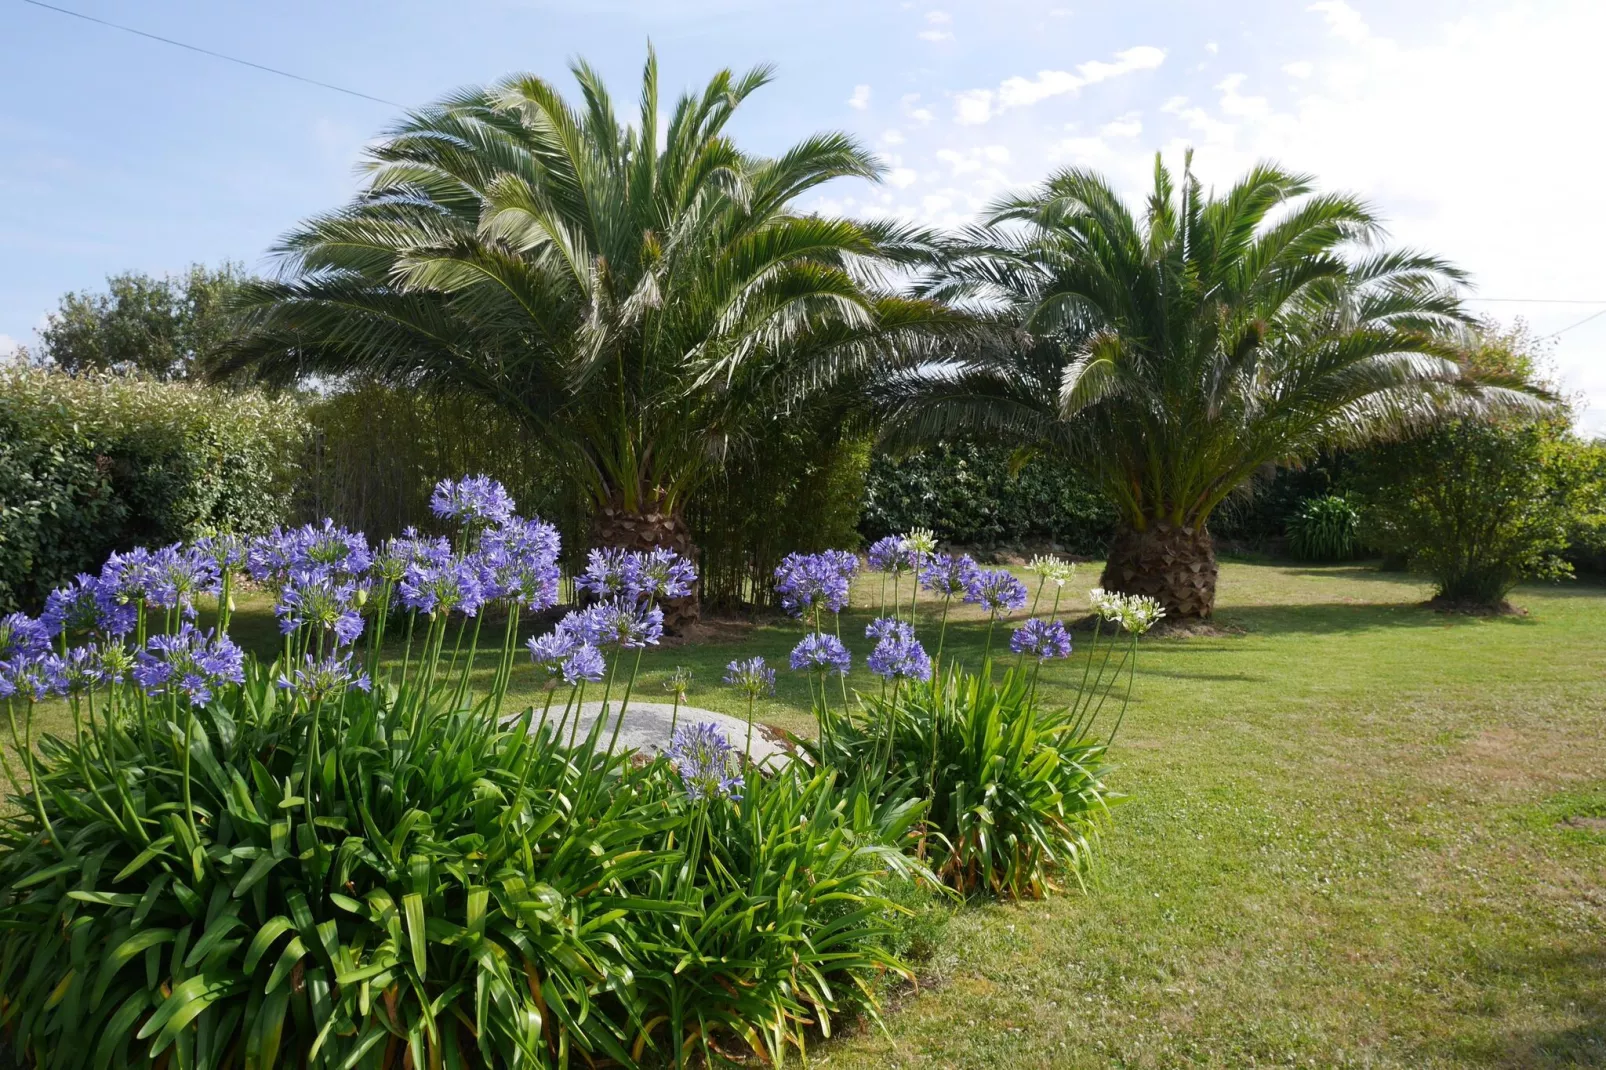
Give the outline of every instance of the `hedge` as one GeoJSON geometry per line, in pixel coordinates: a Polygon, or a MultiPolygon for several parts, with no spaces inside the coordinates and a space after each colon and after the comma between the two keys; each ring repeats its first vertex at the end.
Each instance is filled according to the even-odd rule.
{"type": "Polygon", "coordinates": [[[297,400],[190,383],[167,383],[106,373],[77,376],[26,364],[0,368],[0,611],[38,609],[46,593],[81,572],[97,568],[109,553],[141,544],[156,545],[194,538],[209,531],[255,532],[285,518],[305,426],[297,400]]]}

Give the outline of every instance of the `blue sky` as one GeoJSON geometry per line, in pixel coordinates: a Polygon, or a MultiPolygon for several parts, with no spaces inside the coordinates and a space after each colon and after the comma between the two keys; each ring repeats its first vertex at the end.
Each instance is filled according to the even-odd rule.
{"type": "MultiPolygon", "coordinates": [[[[1473,273],[1480,299],[1474,307],[1555,333],[1606,307],[1532,302],[1606,300],[1606,214],[1596,207],[1605,152],[1598,130],[1606,73],[1597,51],[1606,34],[1606,2],[1570,0],[1128,0],[1122,4],[1047,0],[810,0],[660,0],[381,2],[222,4],[183,0],[61,0],[82,12],[410,105],[518,70],[565,80],[568,59],[584,55],[631,99],[647,41],[658,47],[666,92],[701,83],[714,69],[774,63],[778,79],[746,107],[736,131],[750,149],[771,152],[823,127],[849,130],[886,157],[890,173],[881,187],[845,183],[821,191],[811,206],[854,214],[890,213],[949,226],[966,221],[995,196],[1071,163],[1105,169],[1123,190],[1140,191],[1157,149],[1175,161],[1189,144],[1207,181],[1220,182],[1267,156],[1368,197],[1387,215],[1395,240],[1446,255],[1473,273]]],[[[355,188],[360,150],[399,110],[141,39],[12,0],[0,1],[0,350],[25,343],[65,290],[97,287],[116,270],[176,271],[191,263],[234,259],[261,270],[273,240],[304,216],[340,204],[355,188]]],[[[1585,427],[1606,434],[1606,315],[1554,339],[1554,360],[1566,386],[1586,398],[1585,427]]]]}

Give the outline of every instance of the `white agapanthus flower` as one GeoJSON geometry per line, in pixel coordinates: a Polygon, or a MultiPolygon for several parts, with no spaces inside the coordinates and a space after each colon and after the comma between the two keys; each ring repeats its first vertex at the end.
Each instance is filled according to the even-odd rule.
{"type": "Polygon", "coordinates": [[[1053,583],[1058,587],[1062,587],[1074,576],[1076,569],[1075,563],[1064,561],[1053,555],[1036,555],[1028,565],[1028,570],[1037,575],[1044,581],[1053,583]]]}

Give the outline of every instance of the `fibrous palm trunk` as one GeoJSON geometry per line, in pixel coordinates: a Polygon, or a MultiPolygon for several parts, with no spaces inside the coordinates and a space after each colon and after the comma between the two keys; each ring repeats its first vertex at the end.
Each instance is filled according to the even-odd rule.
{"type": "Polygon", "coordinates": [[[1205,526],[1189,527],[1177,526],[1164,522],[1152,522],[1143,530],[1122,524],[1111,545],[1100,584],[1108,591],[1153,597],[1161,603],[1168,619],[1200,619],[1212,616],[1218,572],[1211,536],[1205,526]]]}
{"type": "MultiPolygon", "coordinates": [[[[629,509],[617,498],[598,507],[593,517],[594,546],[619,547],[630,550],[649,550],[660,547],[672,550],[689,560],[696,561],[697,553],[690,528],[682,514],[676,509],[663,509],[660,503],[649,503],[638,509],[629,509]]],[[[661,603],[666,631],[677,635],[700,618],[700,598],[695,587],[689,596],[661,603]]]]}

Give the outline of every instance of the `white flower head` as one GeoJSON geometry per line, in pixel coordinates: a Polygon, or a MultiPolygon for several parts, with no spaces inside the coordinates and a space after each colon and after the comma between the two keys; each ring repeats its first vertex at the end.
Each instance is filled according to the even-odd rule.
{"type": "Polygon", "coordinates": [[[1127,596],[1120,618],[1121,625],[1135,637],[1147,633],[1159,619],[1165,616],[1165,610],[1156,599],[1145,596],[1127,596]]]}
{"type": "Polygon", "coordinates": [[[913,555],[928,557],[935,552],[937,544],[935,534],[931,529],[915,528],[903,536],[901,542],[901,548],[913,555]]]}
{"type": "Polygon", "coordinates": [[[1095,587],[1090,590],[1088,595],[1090,606],[1093,612],[1102,618],[1109,621],[1119,621],[1123,606],[1123,600],[1121,596],[1107,591],[1100,587],[1095,587]]]}
{"type": "Polygon", "coordinates": [[[1039,576],[1042,580],[1053,583],[1058,587],[1062,587],[1075,575],[1076,563],[1064,561],[1054,555],[1038,555],[1028,564],[1028,570],[1039,576]]]}

